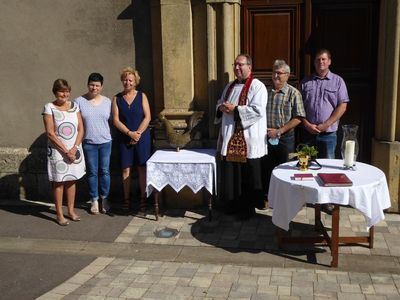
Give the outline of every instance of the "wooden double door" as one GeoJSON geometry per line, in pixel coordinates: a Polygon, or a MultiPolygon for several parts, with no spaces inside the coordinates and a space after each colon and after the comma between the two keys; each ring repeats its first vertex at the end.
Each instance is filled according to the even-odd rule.
{"type": "MultiPolygon", "coordinates": [[[[328,48],[332,53],[332,61],[331,70],[344,78],[348,89],[350,100],[347,111],[341,120],[341,124],[359,124],[358,138],[360,149],[358,161],[370,162],[371,150],[371,140],[374,134],[375,114],[377,49],[379,16],[379,0],[242,0],[241,19],[242,45],[242,52],[249,53],[253,59],[253,71],[256,77],[263,81],[267,86],[271,85],[272,64],[275,59],[284,59],[291,67],[291,74],[289,83],[297,87],[303,77],[313,72],[313,55],[318,48],[328,48]]],[[[340,152],[341,129],[338,133],[338,156],[340,152]]]]}

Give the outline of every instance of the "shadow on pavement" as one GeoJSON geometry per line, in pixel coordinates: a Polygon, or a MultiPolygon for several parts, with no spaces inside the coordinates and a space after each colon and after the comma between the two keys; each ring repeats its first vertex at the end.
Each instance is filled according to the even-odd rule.
{"type": "MultiPolygon", "coordinates": [[[[56,218],[54,207],[44,204],[35,204],[27,203],[26,205],[22,204],[18,205],[0,205],[0,237],[11,237],[34,238],[84,241],[107,242],[113,242],[131,220],[132,216],[127,215],[116,218],[106,214],[92,215],[88,213],[87,203],[81,203],[77,205],[76,211],[81,218],[81,222],[74,222],[70,221],[68,226],[60,226],[55,222],[56,218]]],[[[64,214],[66,214],[66,207],[64,207],[64,214]]]]}
{"type": "MultiPolygon", "coordinates": [[[[208,221],[205,213],[203,219],[194,219],[194,223],[191,224],[191,233],[193,237],[203,243],[224,249],[232,253],[257,253],[264,252],[299,262],[324,266],[328,266],[325,264],[318,263],[316,256],[319,253],[324,253],[328,251],[325,248],[318,245],[305,245],[307,244],[298,245],[292,244],[279,247],[277,243],[276,232],[276,227],[272,222],[272,217],[263,213],[258,213],[249,220],[241,221],[236,219],[235,216],[226,215],[219,212],[214,212],[212,221],[208,221]]],[[[320,235],[314,229],[314,225],[292,222],[290,232],[284,234],[301,235],[320,235]]]]}

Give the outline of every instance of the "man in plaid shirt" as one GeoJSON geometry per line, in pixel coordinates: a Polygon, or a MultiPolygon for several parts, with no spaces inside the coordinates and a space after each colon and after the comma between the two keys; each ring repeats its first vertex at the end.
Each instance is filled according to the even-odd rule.
{"type": "Polygon", "coordinates": [[[269,183],[272,170],[278,165],[288,161],[288,154],[295,151],[295,141],[294,128],[302,122],[302,118],[306,117],[301,94],[296,88],[287,83],[290,75],[290,68],[284,60],[275,60],[273,67],[272,80],[273,84],[273,88],[268,91],[267,114],[267,128],[268,150],[268,154],[265,158],[265,165],[264,169],[266,173],[265,179],[266,189],[266,195],[268,192],[269,183]]]}

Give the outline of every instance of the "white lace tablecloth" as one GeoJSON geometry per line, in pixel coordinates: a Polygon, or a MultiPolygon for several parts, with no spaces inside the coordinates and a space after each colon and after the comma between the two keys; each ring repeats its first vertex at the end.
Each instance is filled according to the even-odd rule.
{"type": "Polygon", "coordinates": [[[367,226],[370,227],[385,219],[384,210],[391,206],[390,197],[385,174],[379,169],[373,166],[356,161],[356,170],[343,170],[343,160],[335,159],[317,159],[322,166],[321,170],[309,170],[304,173],[311,173],[315,176],[319,173],[344,173],[353,181],[353,186],[347,187],[322,187],[316,179],[309,181],[297,181],[293,180],[294,173],[301,173],[296,166],[297,161],[285,163],[278,166],[273,170],[270,182],[268,197],[269,205],[273,209],[272,222],[277,226],[285,230],[289,230],[289,224],[306,203],[315,204],[333,203],[343,205],[349,205],[360,211],[366,218],[367,226]]]}
{"type": "Polygon", "coordinates": [[[157,150],[147,162],[146,189],[147,197],[155,190],[160,191],[167,185],[171,186],[178,193],[183,187],[188,186],[195,194],[203,187],[207,189],[210,194],[216,194],[216,172],[215,149],[193,149],[187,150],[183,149],[178,152],[172,149],[170,150],[157,150]]]}

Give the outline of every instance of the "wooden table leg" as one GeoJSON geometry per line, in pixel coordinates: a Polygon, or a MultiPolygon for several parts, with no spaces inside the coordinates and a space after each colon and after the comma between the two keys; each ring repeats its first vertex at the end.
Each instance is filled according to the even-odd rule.
{"type": "Polygon", "coordinates": [[[155,216],[157,222],[159,218],[159,193],[160,192],[156,191],[154,193],[154,197],[155,203],[154,201],[155,212],[155,216]]]}
{"type": "Polygon", "coordinates": [[[315,207],[315,228],[323,235],[316,237],[303,237],[283,236],[283,230],[277,226],[276,233],[278,247],[281,248],[282,244],[312,244],[324,242],[330,249],[332,258],[331,263],[331,267],[338,267],[339,244],[348,245],[352,245],[360,243],[368,243],[369,248],[373,248],[374,230],[373,225],[369,230],[369,235],[357,236],[340,236],[340,205],[335,203],[332,213],[332,223],[331,234],[330,237],[324,225],[321,221],[321,213],[320,206],[318,203],[315,207]]]}
{"type": "Polygon", "coordinates": [[[371,228],[370,226],[369,233],[369,248],[372,249],[374,244],[374,226],[372,226],[371,228]]]}
{"type": "Polygon", "coordinates": [[[339,236],[339,231],[340,211],[340,206],[336,204],[335,204],[333,209],[332,216],[332,228],[330,244],[332,259],[331,263],[331,267],[337,267],[338,265],[338,256],[339,236]]]}

